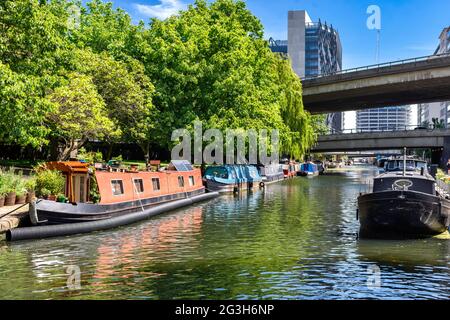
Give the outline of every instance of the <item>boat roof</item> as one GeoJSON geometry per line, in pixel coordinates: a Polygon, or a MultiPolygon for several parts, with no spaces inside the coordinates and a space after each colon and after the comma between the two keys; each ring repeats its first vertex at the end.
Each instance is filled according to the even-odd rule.
{"type": "Polygon", "coordinates": [[[184,172],[193,171],[194,169],[192,165],[189,161],[185,160],[172,160],[169,166],[169,170],[173,171],[184,172]]]}
{"type": "Polygon", "coordinates": [[[50,170],[57,170],[62,172],[71,173],[87,173],[89,170],[89,164],[77,161],[70,161],[64,162],[60,161],[62,162],[50,162],[46,163],[46,167],[50,170]]]}
{"type": "Polygon", "coordinates": [[[432,176],[428,174],[422,175],[416,172],[406,172],[405,176],[402,172],[389,172],[380,175],[375,178],[376,179],[392,178],[396,178],[396,179],[400,178],[411,179],[409,178],[426,180],[432,181],[435,181],[433,177],[432,176]]]}

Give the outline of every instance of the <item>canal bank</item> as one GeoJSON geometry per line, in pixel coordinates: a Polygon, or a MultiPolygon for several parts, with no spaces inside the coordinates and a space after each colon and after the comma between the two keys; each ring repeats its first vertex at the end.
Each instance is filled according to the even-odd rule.
{"type": "Polygon", "coordinates": [[[264,189],[238,195],[227,195],[212,201],[176,211],[128,227],[71,237],[0,245],[3,249],[0,255],[0,298],[55,299],[341,299],[440,299],[450,298],[448,290],[450,270],[450,242],[436,239],[398,241],[358,240],[358,223],[355,216],[357,195],[366,188],[366,183],[376,173],[372,166],[364,170],[343,172],[312,179],[292,179],[268,186],[264,189]],[[67,286],[67,269],[72,266],[79,267],[81,274],[81,286],[79,290],[70,290],[67,286]],[[377,267],[381,273],[381,288],[368,287],[368,278],[377,267]]]}
{"type": "Polygon", "coordinates": [[[29,217],[28,213],[29,209],[29,205],[14,205],[16,206],[0,207],[0,241],[6,240],[6,233],[11,230],[19,227],[23,227],[29,225],[29,217]]]}

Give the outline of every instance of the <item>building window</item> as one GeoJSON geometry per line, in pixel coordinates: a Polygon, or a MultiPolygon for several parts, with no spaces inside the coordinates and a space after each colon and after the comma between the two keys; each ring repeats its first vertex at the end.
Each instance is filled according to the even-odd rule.
{"type": "Polygon", "coordinates": [[[189,179],[189,183],[190,187],[196,186],[195,185],[195,180],[193,176],[190,176],[189,179]]]}
{"type": "Polygon", "coordinates": [[[111,183],[112,188],[112,192],[114,196],[119,196],[124,194],[124,189],[122,180],[112,180],[111,183]]]}
{"type": "Polygon", "coordinates": [[[141,179],[134,179],[134,185],[136,193],[143,193],[144,191],[143,180],[141,179]]]}
{"type": "Polygon", "coordinates": [[[178,179],[179,186],[180,188],[184,188],[184,178],[183,176],[179,176],[178,179]]]}
{"type": "Polygon", "coordinates": [[[158,178],[153,178],[152,180],[153,190],[156,191],[160,191],[161,187],[160,189],[160,179],[158,178]]]}

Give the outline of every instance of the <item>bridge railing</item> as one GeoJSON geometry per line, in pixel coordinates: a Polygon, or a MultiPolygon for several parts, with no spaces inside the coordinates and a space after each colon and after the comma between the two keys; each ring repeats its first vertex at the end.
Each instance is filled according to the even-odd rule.
{"type": "Polygon", "coordinates": [[[444,54],[439,54],[414,58],[407,59],[390,62],[383,63],[360,67],[348,69],[330,73],[326,73],[318,75],[305,77],[301,79],[302,81],[316,79],[325,77],[335,75],[345,74],[354,72],[361,71],[371,70],[394,66],[407,64],[420,62],[427,61],[438,58],[443,57],[450,57],[450,53],[442,53],[444,54]]]}
{"type": "Polygon", "coordinates": [[[406,126],[401,126],[391,127],[376,129],[353,129],[337,130],[333,129],[329,131],[326,135],[351,134],[372,133],[394,132],[417,131],[428,131],[441,130],[445,130],[445,128],[439,128],[433,125],[426,126],[408,125],[406,126]]]}

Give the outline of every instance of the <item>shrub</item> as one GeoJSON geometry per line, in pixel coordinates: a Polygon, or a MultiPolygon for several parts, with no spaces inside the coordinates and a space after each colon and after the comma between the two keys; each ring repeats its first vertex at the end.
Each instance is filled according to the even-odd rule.
{"type": "Polygon", "coordinates": [[[38,196],[48,196],[50,191],[50,195],[56,195],[64,193],[65,179],[63,175],[59,171],[49,170],[43,170],[37,172],[36,179],[36,191],[38,196]]]}
{"type": "Polygon", "coordinates": [[[89,164],[95,163],[99,163],[103,162],[103,154],[100,152],[87,152],[85,148],[81,148],[78,153],[77,159],[81,161],[85,161],[87,163],[91,163],[89,164]]]}

